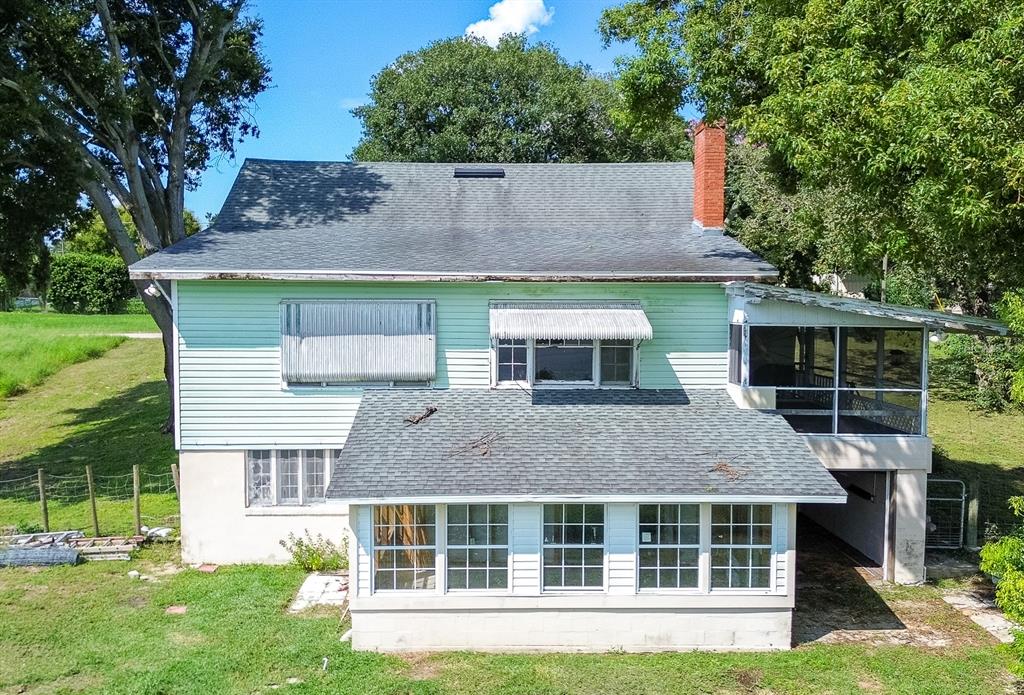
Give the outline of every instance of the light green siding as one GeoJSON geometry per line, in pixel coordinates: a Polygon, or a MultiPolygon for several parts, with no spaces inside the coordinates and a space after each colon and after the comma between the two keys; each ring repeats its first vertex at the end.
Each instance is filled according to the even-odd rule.
{"type": "Polygon", "coordinates": [[[645,388],[718,387],[725,385],[727,366],[727,304],[723,288],[718,284],[655,283],[355,283],[223,281],[177,281],[177,320],[179,335],[180,436],[182,449],[342,446],[359,402],[360,390],[339,388],[283,388],[280,375],[280,301],[286,299],[382,298],[435,299],[437,303],[437,387],[489,387],[489,345],[488,304],[493,299],[639,299],[652,323],[654,339],[641,344],[639,359],[640,387],[645,388]]]}

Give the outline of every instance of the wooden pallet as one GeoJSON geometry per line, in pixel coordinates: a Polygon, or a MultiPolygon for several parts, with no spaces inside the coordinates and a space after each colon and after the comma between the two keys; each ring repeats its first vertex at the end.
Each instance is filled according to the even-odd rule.
{"type": "Polygon", "coordinates": [[[86,560],[130,560],[130,553],[137,549],[146,540],[144,536],[111,536],[109,537],[85,538],[70,539],[67,544],[71,547],[77,549],[86,560]]]}

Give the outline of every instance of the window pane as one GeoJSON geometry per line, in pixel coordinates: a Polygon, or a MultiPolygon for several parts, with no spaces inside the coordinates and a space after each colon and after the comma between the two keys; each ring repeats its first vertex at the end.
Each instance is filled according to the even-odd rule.
{"type": "Polygon", "coordinates": [[[743,327],[739,324],[730,324],[729,354],[729,382],[735,384],[741,384],[742,364],[742,341],[743,327]]]}
{"type": "Polygon", "coordinates": [[[272,477],[271,460],[272,451],[267,450],[256,450],[246,452],[247,459],[248,501],[250,505],[264,505],[272,503],[272,489],[273,481],[272,477]]]}
{"type": "Polygon", "coordinates": [[[497,346],[497,378],[498,382],[519,381],[526,381],[527,353],[527,344],[525,340],[500,340],[497,346]]]}
{"type": "MultiPolygon", "coordinates": [[[[651,505],[642,512],[645,518],[656,520],[658,524],[643,524],[639,525],[641,546],[638,553],[638,565],[640,573],[639,587],[645,589],[662,589],[691,588],[697,585],[696,570],[699,553],[699,505],[687,504],[651,505]]],[[[727,520],[731,517],[727,506],[723,516],[727,520]]],[[[722,517],[723,513],[719,511],[717,516],[722,517]]]]}
{"type": "Polygon", "coordinates": [[[892,392],[856,390],[839,392],[840,406],[838,428],[838,433],[867,434],[921,434],[921,392],[892,392]]]}
{"type": "Polygon", "coordinates": [[[325,501],[325,482],[326,476],[324,451],[319,450],[304,451],[302,455],[303,462],[304,492],[305,502],[325,501]]]}
{"type": "Polygon", "coordinates": [[[840,352],[840,365],[841,385],[858,388],[921,388],[922,329],[868,328],[842,328],[840,345],[846,348],[840,352]]]}
{"type": "Polygon", "coordinates": [[[593,382],[593,343],[574,344],[570,341],[553,341],[537,341],[534,353],[535,379],[540,382],[547,381],[562,381],[593,382]]]}
{"type": "Polygon", "coordinates": [[[508,587],[507,545],[508,531],[508,506],[499,504],[477,504],[473,505],[448,505],[448,568],[468,567],[468,573],[465,578],[449,584],[449,589],[499,589],[508,587]]]}
{"type": "MultiPolygon", "coordinates": [[[[374,552],[375,572],[375,585],[378,590],[395,589],[433,589],[435,585],[435,550],[434,505],[382,505],[373,508],[374,543],[377,547],[374,552]]],[[[456,564],[464,564],[464,559],[455,557],[456,564]]]]}
{"type": "Polygon", "coordinates": [[[731,523],[713,526],[711,556],[712,588],[768,588],[771,559],[772,505],[713,505],[713,516],[724,520],[727,508],[731,523]]]}
{"type": "Polygon", "coordinates": [[[835,353],[835,328],[804,327],[750,326],[750,386],[777,386],[834,387],[835,353]]]}
{"type": "Polygon", "coordinates": [[[600,351],[601,373],[602,384],[630,384],[632,379],[632,361],[634,350],[630,341],[601,341],[600,351]]]}
{"type": "Polygon", "coordinates": [[[544,574],[544,585],[546,589],[598,588],[603,586],[604,567],[603,534],[604,505],[562,504],[544,505],[544,545],[543,552],[544,574]]]}
{"type": "Polygon", "coordinates": [[[277,466],[279,483],[278,488],[278,502],[284,502],[297,503],[299,499],[300,471],[300,452],[296,450],[283,450],[278,452],[277,466]]]}

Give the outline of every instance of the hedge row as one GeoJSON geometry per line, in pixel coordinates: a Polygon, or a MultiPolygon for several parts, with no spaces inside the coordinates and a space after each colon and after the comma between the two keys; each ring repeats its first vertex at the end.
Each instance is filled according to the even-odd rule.
{"type": "Polygon", "coordinates": [[[127,301],[136,295],[135,287],[129,278],[126,265],[121,259],[104,255],[87,253],[65,253],[54,257],[51,265],[50,286],[48,297],[50,304],[58,311],[64,313],[123,313],[127,301]]]}

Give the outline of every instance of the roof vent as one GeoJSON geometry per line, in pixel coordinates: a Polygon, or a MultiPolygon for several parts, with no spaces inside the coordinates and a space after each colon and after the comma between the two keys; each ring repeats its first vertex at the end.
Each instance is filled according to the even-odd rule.
{"type": "Polygon", "coordinates": [[[495,167],[455,167],[454,172],[454,178],[505,178],[505,172],[503,168],[495,167]]]}

